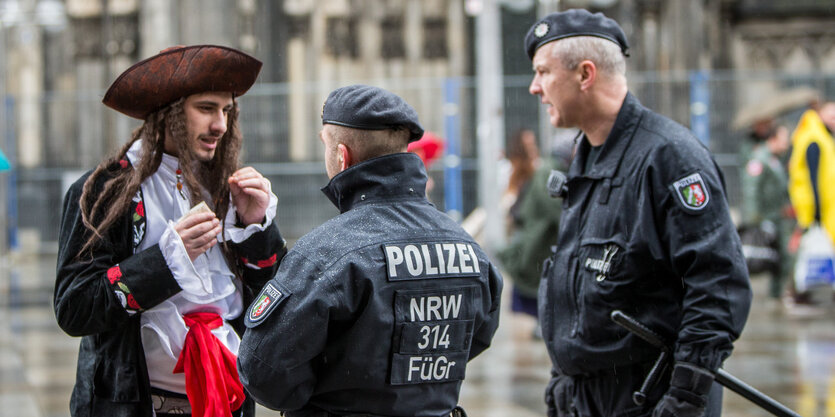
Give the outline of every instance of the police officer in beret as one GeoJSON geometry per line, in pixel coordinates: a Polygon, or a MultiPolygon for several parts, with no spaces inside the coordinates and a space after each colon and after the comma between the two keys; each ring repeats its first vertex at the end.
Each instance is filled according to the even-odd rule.
{"type": "Polygon", "coordinates": [[[144,122],[124,146],[74,183],[64,197],[54,298],[55,315],[62,330],[73,336],[82,336],[70,408],[71,416],[254,416],[254,402],[246,396],[235,370],[235,359],[243,330],[243,311],[252,298],[273,275],[286,249],[274,221],[277,200],[267,180],[251,167],[239,167],[238,155],[242,143],[236,99],[254,84],[262,62],[235,49],[211,44],[170,48],[127,69],[112,83],[103,100],[106,106],[144,122]]]}
{"type": "Polygon", "coordinates": [[[539,292],[541,325],[552,363],[552,378],[545,394],[550,416],[719,416],[721,409],[721,387],[713,381],[715,372],[728,356],[748,317],[751,293],[740,243],[729,214],[722,173],[708,150],[686,128],[642,106],[627,89],[625,66],[628,46],[624,32],[614,20],[583,10],[569,10],[548,15],[533,25],[525,37],[525,48],[536,72],[528,91],[540,97],[554,126],[580,129],[576,154],[569,169],[556,250],[545,269],[539,292]],[[639,390],[660,351],[614,323],[609,316],[614,309],[624,311],[666,339],[674,354],[661,378],[646,391],[646,402],[633,401],[633,393],[639,390]]]}
{"type": "Polygon", "coordinates": [[[428,202],[424,193],[427,176],[419,156],[407,152],[407,145],[423,135],[415,110],[399,97],[381,88],[354,84],[331,92],[324,104],[320,137],[324,145],[325,166],[330,181],[322,190],[341,213],[300,239],[285,257],[275,277],[264,288],[247,312],[246,329],[237,363],[242,382],[259,403],[273,409],[284,410],[286,416],[465,416],[456,406],[467,362],[488,347],[498,325],[502,277],[476,242],[459,225],[428,202]]]}

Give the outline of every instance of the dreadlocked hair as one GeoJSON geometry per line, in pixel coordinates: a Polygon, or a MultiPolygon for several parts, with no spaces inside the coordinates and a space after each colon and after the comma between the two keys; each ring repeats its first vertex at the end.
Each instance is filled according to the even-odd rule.
{"type": "Polygon", "coordinates": [[[84,183],[80,200],[82,223],[91,233],[81,250],[79,256],[88,252],[103,239],[105,234],[128,208],[142,181],[154,173],[161,163],[164,147],[166,120],[179,109],[179,113],[183,114],[183,98],[176,102],[147,116],[144,123],[133,131],[131,139],[121,149],[105,158],[95,169],[84,183]],[[144,139],[142,143],[142,154],[151,157],[143,157],[135,169],[125,168],[113,171],[112,167],[124,160],[129,149],[138,139],[144,139]],[[106,180],[100,193],[94,193],[95,184],[107,170],[112,178],[106,180]]]}

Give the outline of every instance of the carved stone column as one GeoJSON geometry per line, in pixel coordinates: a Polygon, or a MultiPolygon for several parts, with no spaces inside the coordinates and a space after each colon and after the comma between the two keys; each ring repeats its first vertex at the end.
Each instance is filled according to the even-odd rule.
{"type": "Polygon", "coordinates": [[[288,18],[287,23],[290,27],[286,50],[287,54],[287,79],[290,91],[288,99],[289,125],[289,154],[292,161],[306,160],[310,156],[307,150],[313,133],[312,127],[307,124],[310,117],[308,101],[310,97],[307,86],[314,81],[316,71],[309,68],[312,56],[308,56],[311,36],[310,29],[313,10],[315,6],[313,0],[294,0],[285,2],[284,11],[288,18]]]}

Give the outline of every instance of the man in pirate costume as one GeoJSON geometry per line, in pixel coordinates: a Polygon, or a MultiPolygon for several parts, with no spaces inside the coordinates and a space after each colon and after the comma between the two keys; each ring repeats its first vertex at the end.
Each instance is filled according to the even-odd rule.
{"type": "Polygon", "coordinates": [[[262,62],[237,50],[215,45],[172,47],[125,70],[110,87],[102,101],[107,106],[144,122],[125,146],[71,186],[65,197],[61,222],[54,306],[58,324],[71,336],[82,336],[75,384],[70,404],[72,416],[144,416],[178,414],[205,416],[254,415],[254,402],[247,397],[238,378],[235,365],[244,308],[274,273],[287,248],[274,222],[276,199],[267,180],[251,167],[237,167],[242,138],[238,125],[237,99],[254,84],[262,62]]]}
{"type": "Polygon", "coordinates": [[[460,416],[464,413],[456,406],[467,362],[488,347],[498,326],[502,281],[499,272],[469,234],[425,199],[427,176],[423,162],[416,154],[407,152],[408,143],[420,139],[423,133],[414,109],[395,94],[373,86],[354,85],[333,90],[324,104],[320,137],[324,145],[326,172],[331,179],[323,191],[342,213],[301,238],[284,259],[275,278],[268,282],[249,310],[238,363],[242,382],[256,400],[269,408],[284,410],[287,417],[378,416],[460,416]]]}
{"type": "Polygon", "coordinates": [[[684,127],[642,106],[627,89],[624,65],[628,47],[624,32],[615,21],[597,13],[574,9],[548,15],[533,25],[525,37],[525,46],[535,73],[529,90],[546,104],[552,126],[580,129],[579,142],[569,170],[555,252],[545,266],[539,292],[542,331],[552,362],[552,378],[545,393],[549,416],[626,416],[681,417],[718,416],[721,410],[721,386],[714,382],[714,373],[731,353],[733,341],[738,337],[747,318],[752,294],[739,239],[729,214],[722,173],[707,149],[684,127]],[[664,337],[674,352],[665,371],[646,391],[646,401],[634,401],[632,393],[639,391],[660,351],[611,321],[610,312],[621,309],[664,337]]]}

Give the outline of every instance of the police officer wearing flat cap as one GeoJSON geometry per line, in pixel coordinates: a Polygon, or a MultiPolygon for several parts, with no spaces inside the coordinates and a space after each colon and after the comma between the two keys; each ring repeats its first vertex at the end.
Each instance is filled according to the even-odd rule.
{"type": "Polygon", "coordinates": [[[102,100],[106,106],[144,122],[125,145],[72,185],[64,198],[54,298],[55,315],[63,331],[81,338],[75,384],[70,403],[71,416],[152,416],[187,415],[213,417],[254,415],[254,401],[247,397],[234,366],[243,328],[243,311],[255,295],[272,276],[287,248],[274,222],[277,199],[270,190],[270,183],[251,167],[239,168],[238,154],[243,140],[237,124],[237,99],[254,84],[262,63],[243,52],[223,46],[195,45],[169,48],[128,68],[113,83],[102,100]]]}
{"type": "Polygon", "coordinates": [[[552,377],[545,394],[549,416],[627,416],[680,417],[719,416],[721,411],[721,387],[713,381],[715,372],[732,351],[732,342],[740,335],[749,311],[751,293],[739,239],[730,218],[722,173],[708,150],[686,128],[642,106],[638,99],[628,92],[625,75],[626,37],[616,21],[584,10],[569,10],[548,15],[531,26],[524,43],[535,73],[529,90],[546,105],[552,126],[579,129],[581,134],[568,175],[555,253],[546,264],[539,292],[541,327],[552,362],[552,377]],[[646,402],[633,401],[633,393],[639,390],[660,351],[610,320],[612,310],[622,310],[662,336],[674,351],[665,372],[646,392],[646,402]]]}
{"type": "Polygon", "coordinates": [[[323,107],[321,137],[329,183],[322,190],[341,213],[300,239],[284,259],[275,277],[267,284],[248,311],[238,365],[241,379],[256,401],[272,409],[284,410],[286,416],[463,416],[456,406],[467,362],[488,347],[498,325],[502,277],[477,243],[456,223],[428,202],[424,193],[427,176],[419,156],[406,152],[408,143],[423,135],[415,110],[395,94],[372,86],[352,85],[331,92],[323,107]]]}

